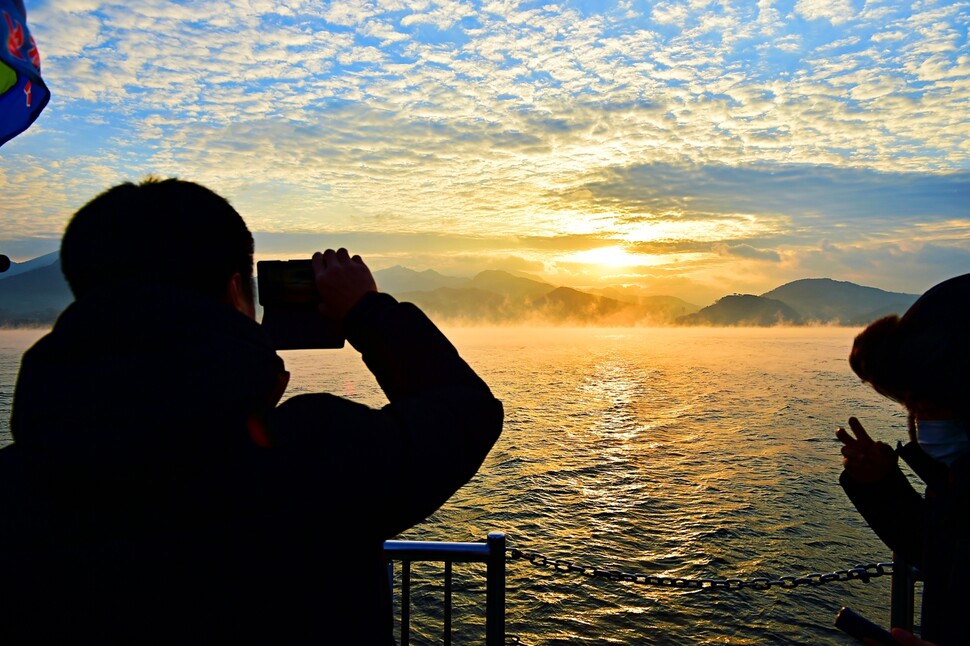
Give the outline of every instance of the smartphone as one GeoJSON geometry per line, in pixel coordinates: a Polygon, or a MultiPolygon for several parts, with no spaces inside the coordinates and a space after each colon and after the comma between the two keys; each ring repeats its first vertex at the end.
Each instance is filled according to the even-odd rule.
{"type": "Polygon", "coordinates": [[[302,349],[332,349],[344,347],[345,340],[338,321],[324,317],[318,310],[321,300],[315,283],[311,260],[274,260],[257,262],[257,287],[258,301],[263,308],[262,325],[275,349],[279,350],[302,349]]]}
{"type": "Polygon", "coordinates": [[[889,631],[846,607],[842,607],[836,615],[835,626],[860,642],[867,638],[874,640],[877,644],[899,644],[893,638],[889,631]]]}

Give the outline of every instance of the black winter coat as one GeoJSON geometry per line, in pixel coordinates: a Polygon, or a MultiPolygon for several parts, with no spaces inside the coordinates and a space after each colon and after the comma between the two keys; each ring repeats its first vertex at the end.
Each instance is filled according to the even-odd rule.
{"type": "Polygon", "coordinates": [[[0,644],[120,644],[255,643],[278,644],[392,644],[391,594],[382,554],[383,541],[424,520],[475,474],[502,430],[503,406],[434,325],[417,308],[384,294],[369,294],[345,317],[344,331],[389,398],[381,410],[325,393],[297,395],[274,407],[284,363],[267,344],[259,325],[222,303],[161,287],[128,299],[109,294],[86,296],[67,308],[50,332],[24,354],[10,421],[15,443],[0,450],[0,644]]]}
{"type": "Polygon", "coordinates": [[[920,496],[898,466],[882,481],[869,484],[859,483],[843,472],[839,480],[844,490],[875,533],[899,556],[918,568],[923,584],[920,637],[941,646],[965,646],[970,634],[966,616],[970,575],[970,456],[966,456],[947,466],[927,456],[915,442],[897,448],[897,452],[927,485],[925,496],[920,496]]]}

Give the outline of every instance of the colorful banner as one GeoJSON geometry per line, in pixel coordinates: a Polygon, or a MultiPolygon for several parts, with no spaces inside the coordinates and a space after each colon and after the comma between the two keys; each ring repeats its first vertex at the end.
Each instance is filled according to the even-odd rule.
{"type": "Polygon", "coordinates": [[[22,0],[0,0],[0,146],[28,128],[40,114],[50,99],[50,93],[40,74],[41,66],[39,52],[27,26],[25,8],[22,0]]]}

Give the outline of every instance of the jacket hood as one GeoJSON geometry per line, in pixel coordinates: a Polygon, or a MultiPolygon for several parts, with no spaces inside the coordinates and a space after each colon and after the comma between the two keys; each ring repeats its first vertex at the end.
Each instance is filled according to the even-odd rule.
{"type": "Polygon", "coordinates": [[[223,303],[168,286],[139,287],[136,295],[90,294],[74,302],[62,313],[52,330],[24,354],[14,397],[10,427],[16,444],[28,459],[51,468],[92,473],[134,472],[191,465],[250,442],[246,425],[250,417],[276,404],[272,400],[285,367],[256,322],[223,303]]]}

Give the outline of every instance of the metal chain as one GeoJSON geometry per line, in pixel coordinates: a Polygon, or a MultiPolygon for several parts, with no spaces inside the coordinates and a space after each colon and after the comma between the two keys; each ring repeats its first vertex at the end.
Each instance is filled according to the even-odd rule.
{"type": "Polygon", "coordinates": [[[745,589],[768,590],[774,587],[789,589],[804,586],[816,587],[827,583],[860,580],[868,584],[872,578],[893,574],[893,562],[886,562],[856,566],[849,569],[839,570],[829,573],[812,573],[801,576],[783,576],[776,579],[761,577],[744,580],[738,578],[722,579],[670,577],[646,574],[639,574],[576,564],[568,561],[552,559],[542,555],[512,548],[505,551],[509,560],[527,560],[537,567],[547,567],[559,572],[580,574],[589,577],[655,586],[692,589],[737,590],[745,589]]]}

